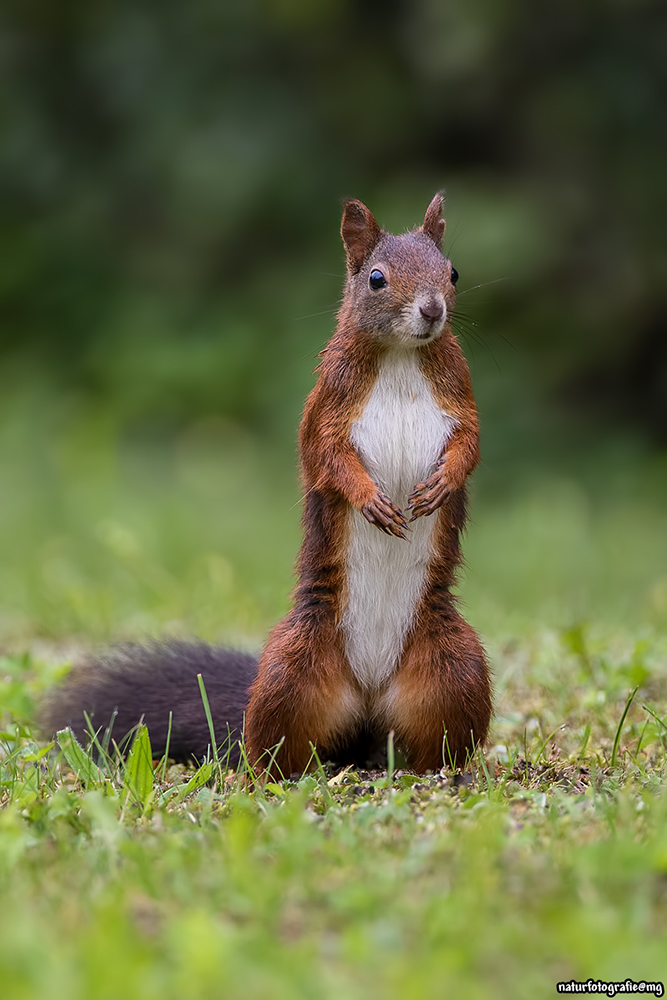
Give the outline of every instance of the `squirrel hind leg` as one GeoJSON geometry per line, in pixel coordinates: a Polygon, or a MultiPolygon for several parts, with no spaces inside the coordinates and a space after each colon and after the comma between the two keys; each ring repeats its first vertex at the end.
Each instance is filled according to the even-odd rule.
{"type": "Polygon", "coordinates": [[[444,617],[441,610],[435,620],[424,624],[407,650],[385,697],[384,710],[387,726],[395,729],[397,743],[406,755],[409,766],[418,772],[439,770],[444,766],[453,768],[464,767],[471,754],[486,741],[492,709],[490,676],[484,651],[476,634],[452,606],[444,617]],[[424,641],[418,636],[429,636],[424,641]]]}
{"type": "Polygon", "coordinates": [[[279,778],[302,773],[313,764],[312,745],[322,760],[339,755],[339,749],[354,740],[363,723],[364,708],[362,696],[350,676],[345,659],[332,635],[329,642],[318,630],[302,629],[281,623],[268,644],[261,662],[257,679],[251,691],[246,723],[246,734],[250,763],[260,774],[268,772],[279,778]]]}

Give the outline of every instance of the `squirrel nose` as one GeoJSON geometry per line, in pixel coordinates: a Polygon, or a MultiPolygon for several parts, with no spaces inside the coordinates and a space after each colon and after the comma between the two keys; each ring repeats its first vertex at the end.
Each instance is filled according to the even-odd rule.
{"type": "Polygon", "coordinates": [[[430,322],[435,322],[441,319],[443,315],[443,307],[442,303],[434,299],[432,299],[420,305],[420,311],[423,317],[430,322]]]}

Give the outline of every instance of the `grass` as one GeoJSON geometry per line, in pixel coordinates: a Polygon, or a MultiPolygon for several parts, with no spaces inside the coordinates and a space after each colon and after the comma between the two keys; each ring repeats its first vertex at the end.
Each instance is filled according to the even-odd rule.
{"type": "MultiPolygon", "coordinates": [[[[126,765],[109,760],[98,768],[63,736],[59,746],[45,747],[33,727],[36,701],[84,647],[116,637],[173,632],[259,645],[267,628],[285,609],[298,537],[298,498],[283,455],[267,456],[236,429],[217,423],[191,429],[170,449],[129,449],[74,422],[53,428],[18,421],[0,442],[7,485],[2,491],[0,735],[0,984],[11,1000],[138,998],[309,998],[538,997],[555,995],[558,980],[665,979],[664,941],[667,928],[667,640],[663,633],[667,528],[663,509],[649,488],[620,490],[601,499],[577,477],[541,480],[496,500],[482,482],[467,546],[469,568],[463,588],[467,614],[483,632],[496,676],[496,714],[489,748],[464,775],[414,776],[392,761],[389,774],[324,769],[256,792],[215,757],[198,771],[161,763],[152,769],[146,730],[139,732],[126,765]]],[[[643,483],[655,480],[655,470],[645,468],[643,483]]]]}
{"type": "Polygon", "coordinates": [[[5,712],[0,823],[0,968],[8,997],[180,997],[436,997],[444,990],[460,996],[533,997],[554,994],[557,980],[664,978],[664,935],[667,928],[667,797],[663,794],[667,725],[660,716],[667,686],[664,643],[642,641],[615,648],[581,634],[563,633],[503,653],[504,681],[492,748],[466,775],[376,774],[328,771],[251,793],[238,775],[204,765],[203,776],[179,766],[147,768],[145,747],[124,766],[93,770],[70,752],[55,757],[31,737],[32,698],[50,671],[32,657],[6,658],[1,696],[5,712]],[[629,688],[643,675],[626,714],[629,688]]]}

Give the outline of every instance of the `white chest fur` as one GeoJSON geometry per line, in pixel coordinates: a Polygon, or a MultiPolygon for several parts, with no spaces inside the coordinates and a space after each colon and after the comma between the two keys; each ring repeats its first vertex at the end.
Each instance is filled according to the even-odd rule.
{"type": "MultiPolygon", "coordinates": [[[[388,535],[368,523],[358,511],[352,510],[347,558],[347,582],[348,600],[342,623],[348,660],[359,681],[366,687],[378,687],[394,671],[413,620],[417,604],[423,591],[431,549],[432,535],[438,513],[413,522],[407,541],[388,535]]],[[[383,359],[376,382],[360,419],[352,425],[351,439],[373,481],[403,509],[414,487],[429,476],[457,422],[437,405],[429,384],[421,372],[416,351],[406,349],[389,354],[383,359]]]]}

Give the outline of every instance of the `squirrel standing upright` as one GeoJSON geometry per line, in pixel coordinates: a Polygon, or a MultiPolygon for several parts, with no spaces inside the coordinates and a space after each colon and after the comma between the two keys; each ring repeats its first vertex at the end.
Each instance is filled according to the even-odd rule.
{"type": "Polygon", "coordinates": [[[458,274],[442,252],[442,196],[437,194],[429,206],[421,227],[398,237],[382,231],[368,207],[355,200],[346,203],[340,228],[347,260],[347,279],[336,331],[322,355],[318,381],[307,399],[300,431],[301,470],[305,496],[304,529],[293,609],[272,631],[258,665],[247,655],[188,642],[127,647],[78,669],[47,699],[41,725],[50,732],[69,724],[81,734],[84,710],[103,728],[115,717],[113,736],[119,738],[144,717],[155,753],[164,751],[170,710],[172,715],[171,757],[203,757],[210,742],[196,675],[203,676],[216,730],[238,739],[244,713],[249,762],[260,771],[271,761],[271,769],[286,776],[307,769],[314,744],[320,757],[360,763],[393,729],[397,745],[416,771],[463,765],[467,755],[486,738],[491,713],[490,675],[478,636],[459,614],[450,591],[460,559],[460,534],[466,519],[465,481],[478,462],[478,423],[467,365],[450,326],[458,274]]]}

